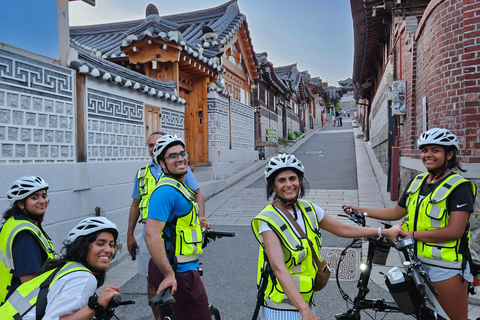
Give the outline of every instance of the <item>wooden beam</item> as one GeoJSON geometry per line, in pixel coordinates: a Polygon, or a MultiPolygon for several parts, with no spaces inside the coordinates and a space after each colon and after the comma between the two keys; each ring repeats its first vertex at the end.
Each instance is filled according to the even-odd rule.
{"type": "Polygon", "coordinates": [[[86,141],[86,131],[85,133],[86,125],[85,113],[86,107],[86,80],[85,75],[80,73],[76,72],[76,132],[77,130],[76,139],[76,162],[87,162],[86,141]]]}

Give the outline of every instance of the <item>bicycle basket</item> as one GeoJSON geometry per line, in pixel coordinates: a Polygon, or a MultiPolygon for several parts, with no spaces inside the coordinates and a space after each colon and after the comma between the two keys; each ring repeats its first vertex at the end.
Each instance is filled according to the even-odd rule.
{"type": "Polygon", "coordinates": [[[376,247],[374,253],[372,262],[375,264],[380,265],[386,265],[387,258],[390,250],[390,246],[387,240],[385,239],[380,240],[382,241],[377,241],[376,243],[376,247]]]}
{"type": "Polygon", "coordinates": [[[387,277],[385,281],[390,293],[395,301],[400,311],[404,314],[409,315],[415,313],[418,308],[419,308],[417,296],[415,288],[415,284],[412,277],[409,276],[404,273],[404,281],[398,283],[392,284],[387,277]]]}

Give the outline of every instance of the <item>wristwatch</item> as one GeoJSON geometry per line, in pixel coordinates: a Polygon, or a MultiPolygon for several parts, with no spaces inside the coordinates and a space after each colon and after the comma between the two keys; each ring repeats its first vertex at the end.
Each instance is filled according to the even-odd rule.
{"type": "Polygon", "coordinates": [[[93,310],[95,311],[95,316],[97,319],[101,319],[104,311],[104,307],[98,303],[98,297],[97,295],[93,295],[89,297],[88,303],[88,307],[93,310]]]}

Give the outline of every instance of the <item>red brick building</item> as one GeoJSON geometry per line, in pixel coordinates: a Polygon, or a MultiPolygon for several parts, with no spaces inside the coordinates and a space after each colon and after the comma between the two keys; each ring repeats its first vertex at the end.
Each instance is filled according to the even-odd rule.
{"type": "MultiPolygon", "coordinates": [[[[350,0],[354,27],[355,49],[353,79],[355,86],[355,96],[363,112],[362,128],[384,170],[389,175],[392,199],[396,199],[411,178],[420,171],[425,170],[420,160],[420,155],[416,142],[421,133],[430,128],[439,127],[448,129],[458,136],[460,147],[459,158],[467,172],[463,175],[480,185],[480,45],[478,41],[480,34],[480,2],[468,0],[407,0],[360,1],[350,0]],[[392,153],[393,147],[399,147],[399,162],[392,153]],[[404,92],[396,90],[404,85],[404,92]]],[[[479,201],[477,201],[473,222],[474,227],[478,227],[478,216],[479,201]]],[[[473,239],[477,252],[480,246],[476,230],[473,239]]]]}

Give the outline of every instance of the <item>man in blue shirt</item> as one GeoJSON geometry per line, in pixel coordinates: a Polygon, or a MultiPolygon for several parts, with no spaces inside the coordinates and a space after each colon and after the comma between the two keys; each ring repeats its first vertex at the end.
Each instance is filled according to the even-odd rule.
{"type": "Polygon", "coordinates": [[[189,154],[184,149],[185,145],[183,141],[175,136],[166,135],[157,141],[153,151],[155,162],[160,165],[164,173],[161,177],[150,197],[149,203],[148,216],[145,229],[145,240],[152,257],[149,266],[149,276],[154,284],[158,286],[157,294],[168,287],[172,287],[172,293],[176,300],[174,307],[175,317],[180,319],[211,320],[206,292],[198,272],[199,260],[199,255],[202,251],[202,236],[197,204],[192,190],[186,186],[184,177],[188,170],[187,159],[189,154]],[[153,276],[150,271],[157,266],[161,273],[160,277],[153,276]],[[163,242],[161,235],[163,231],[163,242]]]}
{"type": "MultiPolygon", "coordinates": [[[[154,186],[163,172],[160,166],[156,165],[153,161],[153,149],[157,140],[167,134],[160,131],[156,131],[151,134],[147,141],[150,155],[152,160],[148,165],[139,169],[135,175],[133,192],[132,193],[132,203],[130,209],[127,236],[127,247],[131,255],[133,248],[139,248],[139,252],[137,264],[137,273],[147,277],[147,293],[149,300],[155,296],[157,288],[153,286],[148,276],[148,264],[151,257],[145,243],[144,236],[144,230],[138,244],[134,235],[135,228],[141,213],[142,215],[141,221],[145,224],[146,212],[148,208],[149,198],[154,188],[154,186]],[[142,181],[142,188],[140,188],[140,181],[142,181]]],[[[202,221],[202,227],[208,229],[210,226],[205,217],[205,206],[204,197],[196,180],[190,168],[187,168],[187,172],[185,175],[185,182],[187,186],[195,192],[195,199],[199,206],[199,216],[202,221]]],[[[156,319],[160,316],[157,307],[151,307],[156,319]]]]}

